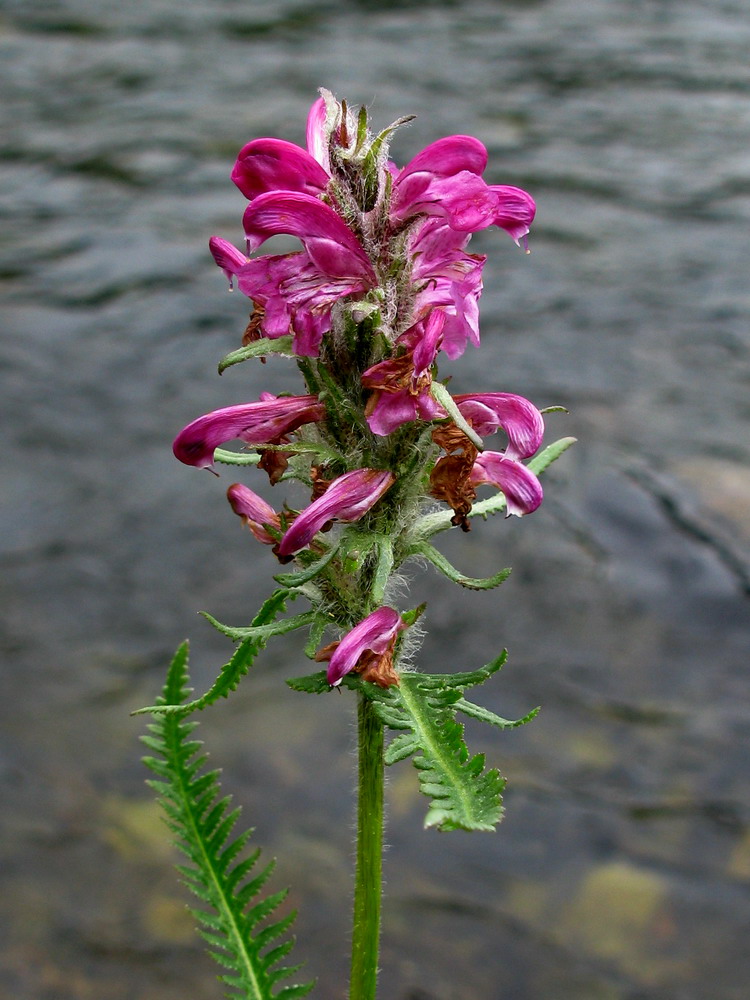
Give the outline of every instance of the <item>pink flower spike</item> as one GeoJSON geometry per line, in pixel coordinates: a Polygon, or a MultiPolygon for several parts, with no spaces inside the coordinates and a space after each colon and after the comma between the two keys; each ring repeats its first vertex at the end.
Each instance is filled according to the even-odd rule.
{"type": "Polygon", "coordinates": [[[525,191],[516,187],[504,185],[494,185],[489,188],[497,198],[495,212],[492,222],[509,233],[519,247],[522,241],[525,249],[528,251],[526,238],[530,230],[530,226],[536,214],[536,206],[533,198],[525,191]]]}
{"type": "Polygon", "coordinates": [[[185,427],[178,435],[173,444],[174,457],[186,464],[201,468],[212,466],[214,450],[222,444],[237,438],[249,444],[279,443],[280,439],[304,424],[320,420],[324,413],[324,408],[315,395],[292,397],[275,397],[270,394],[263,394],[264,398],[259,401],[222,408],[200,417],[185,427]]]}
{"type": "Polygon", "coordinates": [[[341,475],[331,483],[324,494],[314,501],[298,516],[282,538],[278,551],[280,556],[291,556],[307,546],[319,530],[329,521],[335,520],[347,523],[355,522],[371,509],[396,480],[391,472],[363,468],[341,475]]]}
{"type": "Polygon", "coordinates": [[[270,526],[280,531],[281,526],[279,516],[273,508],[264,500],[243,484],[235,483],[230,486],[227,491],[227,498],[233,510],[249,528],[255,537],[264,544],[274,545],[277,539],[268,533],[265,526],[270,526]]]}
{"type": "Polygon", "coordinates": [[[234,288],[233,279],[248,261],[248,257],[242,253],[226,240],[217,236],[212,236],[209,240],[209,248],[218,266],[222,268],[229,282],[230,289],[234,288]]]}
{"type": "Polygon", "coordinates": [[[514,515],[521,517],[534,511],[540,506],[543,498],[543,491],[538,479],[527,467],[501,453],[485,451],[476,458],[470,478],[470,485],[493,484],[506,496],[507,516],[514,515]]]}
{"type": "Polygon", "coordinates": [[[474,430],[483,437],[493,434],[501,427],[508,437],[508,446],[503,454],[510,459],[521,459],[530,457],[537,451],[541,443],[544,431],[544,421],[541,413],[529,400],[514,394],[498,392],[465,394],[453,396],[462,415],[470,421],[474,430]]]}
{"type": "Polygon", "coordinates": [[[245,196],[251,201],[263,193],[278,191],[295,191],[317,196],[324,191],[330,179],[329,174],[313,156],[293,143],[273,138],[259,138],[245,145],[240,152],[231,174],[231,179],[245,196]]]}
{"type": "MultiPolygon", "coordinates": [[[[345,675],[358,668],[365,666],[375,674],[374,681],[378,682],[377,673],[378,669],[387,676],[389,668],[395,679],[389,683],[397,683],[397,676],[393,673],[392,658],[396,640],[400,632],[407,627],[396,610],[387,606],[382,606],[368,616],[343,637],[330,655],[327,677],[328,683],[332,686],[337,686],[345,675]]],[[[321,650],[320,659],[329,658],[329,652],[321,650]]]]}

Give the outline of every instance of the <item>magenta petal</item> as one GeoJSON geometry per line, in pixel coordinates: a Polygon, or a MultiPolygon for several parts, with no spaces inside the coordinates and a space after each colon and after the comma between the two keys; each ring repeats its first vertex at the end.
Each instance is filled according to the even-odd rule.
{"type": "Polygon", "coordinates": [[[244,226],[249,248],[255,250],[272,235],[285,234],[296,236],[303,242],[311,257],[317,256],[334,269],[325,272],[334,277],[364,277],[374,282],[375,278],[369,259],[351,230],[337,213],[326,204],[306,194],[286,191],[262,194],[251,203],[244,215],[244,226]]]}
{"type": "Polygon", "coordinates": [[[403,424],[415,420],[418,414],[416,398],[405,389],[394,393],[382,392],[373,410],[367,417],[367,423],[373,433],[379,436],[387,436],[403,424]]]}
{"type": "Polygon", "coordinates": [[[215,448],[236,438],[250,444],[272,443],[306,423],[321,420],[325,409],[314,395],[296,397],[265,398],[259,401],[222,408],[200,417],[185,427],[176,438],[173,445],[175,457],[186,464],[202,468],[212,465],[215,448]]]}
{"type": "Polygon", "coordinates": [[[268,525],[280,530],[280,521],[279,516],[273,508],[264,500],[243,484],[235,483],[230,486],[227,491],[227,498],[234,512],[243,519],[257,539],[265,544],[275,545],[276,539],[264,528],[268,525]]]}
{"type": "Polygon", "coordinates": [[[295,520],[284,536],[279,547],[279,555],[284,556],[292,555],[308,545],[320,528],[330,520],[336,520],[348,523],[356,521],[369,511],[394,482],[393,473],[364,468],[343,474],[333,481],[323,495],[309,505],[295,520]]]}
{"type": "Polygon", "coordinates": [[[248,261],[247,257],[226,240],[220,237],[212,236],[209,240],[209,248],[218,266],[223,269],[231,288],[233,287],[233,278],[248,261]]]}
{"type": "Polygon", "coordinates": [[[471,420],[474,430],[483,437],[494,433],[500,426],[506,432],[509,441],[505,454],[508,459],[518,459],[530,457],[537,451],[541,443],[544,431],[544,423],[542,414],[531,402],[523,397],[508,393],[495,392],[491,393],[465,394],[455,396],[454,398],[463,416],[471,420]]]}
{"type": "Polygon", "coordinates": [[[274,191],[297,191],[316,196],[324,190],[330,178],[327,172],[316,159],[307,152],[294,144],[276,138],[259,138],[242,147],[230,177],[243,194],[251,200],[264,193],[274,191]]]}
{"type": "Polygon", "coordinates": [[[447,177],[465,170],[480,176],[486,167],[488,157],[486,147],[477,139],[471,136],[455,135],[437,140],[418,153],[399,173],[395,186],[401,183],[410,175],[417,172],[427,172],[439,177],[447,177]]]}
{"type": "Polygon", "coordinates": [[[311,107],[308,115],[306,132],[307,148],[310,155],[330,174],[330,161],[328,149],[328,137],[326,128],[327,120],[327,110],[325,100],[321,97],[316,100],[311,107]]]}
{"type": "Polygon", "coordinates": [[[392,645],[399,632],[407,627],[398,612],[384,605],[372,613],[345,635],[331,656],[327,672],[328,683],[333,686],[338,685],[344,676],[354,669],[363,653],[370,651],[376,654],[385,654],[392,645]]]}
{"type": "Polygon", "coordinates": [[[536,206],[533,198],[525,191],[516,187],[504,185],[494,185],[489,188],[497,198],[493,223],[508,232],[517,244],[529,233],[531,224],[535,216],[536,206]]]}
{"type": "Polygon", "coordinates": [[[543,491],[538,479],[526,466],[498,452],[485,451],[477,457],[471,475],[471,484],[475,486],[488,483],[496,486],[505,495],[508,515],[522,516],[532,512],[538,508],[543,498],[543,491]]]}

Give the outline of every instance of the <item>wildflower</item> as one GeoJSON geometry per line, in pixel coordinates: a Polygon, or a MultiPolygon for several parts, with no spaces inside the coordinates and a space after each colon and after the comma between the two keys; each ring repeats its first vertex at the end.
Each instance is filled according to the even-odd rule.
{"type": "Polygon", "coordinates": [[[264,444],[281,443],[285,436],[304,424],[321,420],[325,409],[314,395],[290,397],[276,397],[269,393],[262,393],[259,401],[231,406],[216,410],[193,421],[180,432],[173,443],[173,452],[178,459],[186,464],[202,468],[211,466],[215,450],[219,445],[238,438],[248,444],[264,444]]]}
{"type": "Polygon", "coordinates": [[[278,549],[279,557],[290,556],[304,548],[311,542],[315,534],[329,522],[334,520],[349,523],[357,521],[372,508],[396,480],[391,472],[362,468],[344,474],[334,479],[322,495],[311,503],[295,520],[283,537],[278,549]]]}
{"type": "Polygon", "coordinates": [[[375,435],[385,436],[404,423],[417,419],[428,421],[447,415],[430,394],[432,379],[430,371],[440,346],[446,318],[445,313],[435,309],[425,321],[418,322],[397,339],[393,357],[369,368],[362,376],[362,386],[373,390],[365,411],[368,424],[375,435]]]}
{"type": "Polygon", "coordinates": [[[279,516],[273,508],[264,500],[243,484],[235,483],[230,486],[227,491],[227,498],[233,510],[243,521],[259,541],[265,544],[274,545],[277,539],[266,530],[269,526],[277,532],[281,532],[281,525],[279,516]]]}
{"type": "Polygon", "coordinates": [[[368,616],[345,635],[343,639],[319,650],[315,657],[318,662],[328,661],[327,680],[332,687],[338,685],[346,674],[356,670],[365,679],[385,688],[399,683],[393,664],[393,653],[399,633],[407,627],[396,610],[387,606],[382,606],[368,616]]]}
{"type": "Polygon", "coordinates": [[[282,234],[294,235],[302,241],[304,250],[282,255],[263,256],[250,260],[220,237],[212,237],[208,244],[216,261],[231,281],[236,276],[240,290],[261,307],[260,330],[271,340],[293,332],[295,353],[306,356],[316,356],[321,338],[331,327],[331,309],[339,299],[368,290],[377,283],[370,260],[353,232],[332,208],[308,194],[294,191],[271,191],[256,196],[245,212],[244,223],[248,248],[254,250],[272,236],[282,234]]]}

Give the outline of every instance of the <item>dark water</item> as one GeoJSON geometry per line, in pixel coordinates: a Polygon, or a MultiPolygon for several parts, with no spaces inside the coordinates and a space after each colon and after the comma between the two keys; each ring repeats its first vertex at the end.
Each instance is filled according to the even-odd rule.
{"type": "MultiPolygon", "coordinates": [[[[156,810],[144,788],[133,709],[154,700],[170,652],[185,634],[193,636],[195,686],[202,689],[228,654],[227,645],[194,615],[205,607],[227,622],[244,623],[269,589],[273,560],[239,532],[214,479],[176,465],[168,448],[176,429],[208,409],[297,386],[285,364],[243,365],[218,380],[213,364],[236,343],[247,314],[243,300],[228,295],[205,247],[214,231],[239,242],[242,200],[227,179],[236,149],[254,135],[303,138],[304,117],[319,84],[372,106],[377,123],[418,113],[393,149],[400,163],[435,137],[460,131],[478,135],[491,149],[489,180],[528,187],[540,206],[530,259],[501,234],[481,234],[472,248],[487,253],[482,348],[452,366],[458,391],[505,389],[572,411],[549,419],[551,437],[574,433],[582,442],[550,474],[544,508],[523,523],[491,521],[439,544],[471,576],[516,566],[502,591],[470,596],[415,570],[414,594],[430,601],[424,664],[473,668],[509,646],[509,666],[483,700],[506,717],[542,703],[540,720],[519,733],[470,733],[509,778],[508,816],[496,837],[424,834],[413,768],[402,763],[390,774],[383,1000],[745,1000],[750,976],[749,656],[750,528],[750,247],[750,14],[739,0],[490,3],[330,2],[5,2],[0,5],[3,112],[3,416],[2,646],[5,661],[0,770],[3,807],[0,993],[11,1000],[209,1000],[221,993],[188,921],[156,810]]],[[[343,697],[309,699],[286,690],[281,679],[307,669],[294,637],[275,643],[237,695],[205,717],[202,731],[266,850],[279,856],[279,885],[290,881],[299,911],[299,948],[325,999],[345,996],[353,776],[351,704],[343,697]]]]}

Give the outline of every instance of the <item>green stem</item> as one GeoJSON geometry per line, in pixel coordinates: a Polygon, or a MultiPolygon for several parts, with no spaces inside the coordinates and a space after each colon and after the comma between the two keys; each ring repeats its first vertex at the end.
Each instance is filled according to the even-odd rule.
{"type": "Polygon", "coordinates": [[[352,958],[349,1000],[372,1000],[376,997],[382,884],[383,804],[384,768],[384,726],[376,716],[372,702],[360,693],[358,707],[358,737],[359,759],[357,846],[352,947],[352,958]]]}

